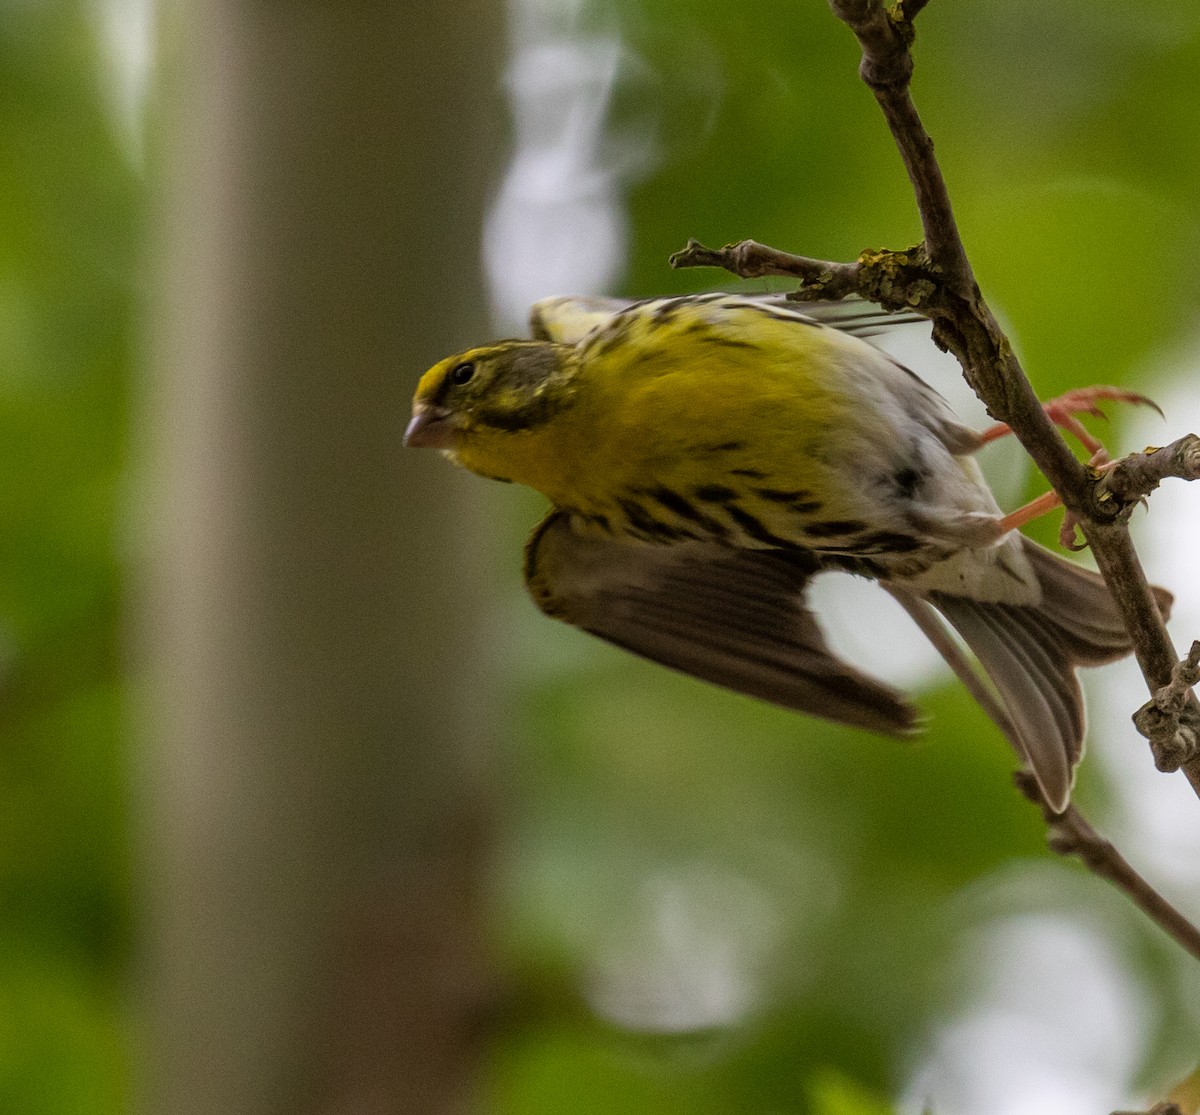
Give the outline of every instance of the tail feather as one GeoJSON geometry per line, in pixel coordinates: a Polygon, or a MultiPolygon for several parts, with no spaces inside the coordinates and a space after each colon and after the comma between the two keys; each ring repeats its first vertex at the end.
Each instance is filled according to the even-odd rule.
{"type": "MultiPolygon", "coordinates": [[[[930,593],[928,598],[958,632],[979,661],[1001,699],[1008,722],[999,724],[1019,752],[1025,756],[1050,805],[1057,811],[1067,808],[1075,767],[1081,757],[1086,717],[1075,667],[1099,665],[1125,656],[1132,648],[1119,610],[1099,575],[1075,565],[1025,539],[1024,549],[1043,590],[1038,605],[1022,606],[980,601],[941,592],[930,593]]],[[[1172,598],[1162,589],[1153,590],[1165,615],[1172,598]]]]}
{"type": "Polygon", "coordinates": [[[966,598],[935,594],[930,599],[963,638],[994,685],[1007,716],[1007,724],[1000,725],[1020,754],[1024,755],[1050,804],[1059,812],[1067,805],[1072,784],[1072,772],[1081,755],[1084,726],[1083,702],[1073,664],[1053,629],[1036,608],[977,602],[966,598]]]}
{"type": "MultiPolygon", "coordinates": [[[[1121,612],[1098,574],[1068,561],[1023,537],[1025,556],[1029,559],[1043,591],[1040,609],[1060,630],[1062,640],[1068,644],[1076,664],[1086,666],[1100,665],[1125,657],[1132,649],[1121,612]]],[[[1153,585],[1151,589],[1163,617],[1168,618],[1173,601],[1172,594],[1153,585]]]]}

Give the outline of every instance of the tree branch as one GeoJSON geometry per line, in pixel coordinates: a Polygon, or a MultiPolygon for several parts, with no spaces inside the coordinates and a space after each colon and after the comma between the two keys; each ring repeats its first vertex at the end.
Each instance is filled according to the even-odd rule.
{"type": "MultiPolygon", "coordinates": [[[[788,253],[748,240],[714,251],[693,240],[670,260],[673,267],[718,266],[745,278],[780,274],[798,279],[801,287],[790,296],[801,301],[857,295],[892,310],[919,310],[932,320],[934,341],[958,357],[965,376],[995,419],[1008,424],[1079,524],[1124,617],[1138,663],[1154,697],[1134,716],[1138,729],[1148,737],[1159,769],[1182,769],[1200,795],[1200,709],[1190,688],[1200,680],[1200,641],[1180,664],[1125,526],[1131,510],[1165,478],[1200,479],[1200,439],[1191,434],[1165,447],[1125,457],[1106,471],[1090,469],[1077,460],[1045,412],[1008,341],[982,297],[965,252],[932,143],[910,97],[912,22],[927,0],[901,0],[894,17],[876,0],[829,0],[834,13],[855,32],[864,53],[859,73],[878,101],[894,137],[912,184],[924,232],[924,244],[903,252],[865,250],[854,263],[837,263],[788,253]]],[[[1051,810],[1029,772],[1015,776],[1023,792],[1041,808],[1049,831],[1049,846],[1060,854],[1077,856],[1090,871],[1117,887],[1190,954],[1200,960],[1200,930],[1164,899],[1071,804],[1061,815],[1051,810]]]]}
{"type": "Polygon", "coordinates": [[[1023,770],[1014,774],[1014,781],[1023,794],[1041,809],[1048,828],[1048,846],[1062,856],[1076,856],[1092,872],[1120,889],[1146,914],[1193,957],[1200,960],[1200,930],[1162,896],[1135,870],[1110,841],[1100,835],[1072,803],[1062,814],[1055,814],[1044,799],[1032,774],[1023,770]]]}
{"type": "Polygon", "coordinates": [[[720,249],[708,248],[691,238],[684,248],[670,257],[669,263],[674,269],[705,266],[723,267],[742,277],[784,276],[801,278],[811,298],[839,299],[857,292],[858,265],[825,261],[795,255],[748,240],[720,249]]]}
{"type": "Polygon", "coordinates": [[[1093,498],[1104,513],[1111,513],[1115,501],[1117,517],[1123,517],[1136,505],[1157,488],[1162,480],[1173,477],[1189,481],[1200,479],[1200,437],[1189,434],[1162,448],[1149,448],[1141,453],[1130,455],[1119,460],[1101,476],[1093,491],[1093,498]]]}
{"type": "MultiPolygon", "coordinates": [[[[877,0],[830,0],[834,13],[854,31],[864,54],[860,72],[880,103],[908,171],[921,217],[934,281],[941,280],[943,295],[930,300],[935,339],[959,357],[966,377],[994,417],[1007,423],[1078,521],[1125,619],[1142,672],[1152,693],[1170,685],[1178,659],[1123,521],[1096,500],[1096,481],[1074,456],[1042,408],[1010,345],[975,284],[934,152],[909,93],[913,8],[894,19],[877,0]],[[881,28],[885,21],[894,27],[890,37],[881,28]]],[[[1200,759],[1193,757],[1181,765],[1200,796],[1200,759]]],[[[1191,707],[1200,709],[1191,695],[1191,707]]]]}
{"type": "Polygon", "coordinates": [[[896,142],[915,193],[929,259],[949,287],[961,295],[979,294],[956,224],[946,184],[934,154],[934,143],[924,128],[908,91],[913,68],[910,46],[914,36],[912,21],[923,4],[909,4],[901,17],[893,18],[877,0],[830,0],[834,13],[853,30],[863,50],[859,76],[874,94],[896,142]]]}
{"type": "MultiPolygon", "coordinates": [[[[1194,438],[1120,462],[1104,477],[1079,462],[1047,416],[1009,342],[978,290],[961,238],[933,146],[910,96],[912,22],[926,0],[902,0],[893,16],[876,0],[830,0],[832,11],[853,30],[863,51],[860,73],[882,109],[912,183],[925,238],[923,244],[903,252],[867,251],[853,264],[839,264],[794,255],[748,241],[714,251],[693,242],[671,260],[675,266],[719,266],[745,277],[767,274],[786,275],[799,279],[798,301],[856,294],[891,309],[917,310],[932,320],[934,342],[957,357],[967,380],[995,419],[1008,425],[1075,518],[1124,617],[1138,663],[1152,695],[1170,685],[1178,658],[1126,528],[1129,509],[1166,475],[1194,479],[1200,471],[1200,447],[1194,438]]],[[[1200,797],[1200,756],[1193,756],[1179,765],[1200,797]]],[[[1189,693],[1187,718],[1200,717],[1200,703],[1189,693]]]]}

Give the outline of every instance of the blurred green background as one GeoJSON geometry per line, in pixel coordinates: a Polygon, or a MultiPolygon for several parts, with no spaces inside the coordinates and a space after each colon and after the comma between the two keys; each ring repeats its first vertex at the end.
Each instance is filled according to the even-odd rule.
{"type": "MultiPolygon", "coordinates": [[[[1195,1064],[1200,1050],[1200,978],[1178,949],[1103,885],[1045,852],[1041,820],[1011,789],[1005,745],[958,687],[942,681],[924,696],[931,729],[912,747],[797,718],[639,663],[536,616],[518,584],[519,547],[538,510],[534,497],[479,482],[479,499],[497,509],[493,655],[503,674],[503,842],[495,857],[495,954],[519,988],[519,1007],[491,1051],[481,1108],[501,1113],[793,1113],[875,1115],[891,1110],[1080,1115],[1155,1094],[1195,1064]]],[[[128,465],[149,293],[147,224],[156,165],[125,99],[129,55],[114,51],[110,18],[94,3],[0,0],[0,1052],[0,1112],[92,1115],[128,1109],[135,1052],[130,972],[139,914],[131,879],[130,703],[123,621],[132,538],[128,465]]],[[[986,3],[933,3],[922,17],[915,94],[935,139],[982,286],[1008,324],[1042,397],[1090,382],[1124,383],[1177,400],[1160,440],[1196,427],[1200,216],[1200,13],[1191,0],[986,3]]],[[[865,246],[907,247],[920,237],[905,179],[872,98],[856,79],[857,48],[824,6],[633,0],[558,5],[515,3],[514,57],[540,43],[600,51],[609,60],[590,159],[609,213],[609,289],[637,296],[723,284],[710,272],[670,273],[664,260],[691,235],[714,245],[748,237],[816,256],[851,259],[865,246]]],[[[1136,798],[1094,738],[1079,797],[1112,832],[1126,832],[1179,904],[1200,914],[1195,799],[1179,808],[1180,824],[1148,841],[1136,818],[1184,799],[1166,778],[1136,798]]],[[[1153,570],[1181,594],[1179,623],[1200,619],[1200,598],[1170,561],[1170,522],[1153,570]]],[[[1138,751],[1141,745],[1120,714],[1112,718],[1113,748],[1138,751]]],[[[1123,415],[1106,435],[1118,447],[1133,435],[1123,415]]]]}
{"type": "Polygon", "coordinates": [[[0,494],[0,1091],[0,1110],[15,1112],[122,1111],[129,1063],[124,975],[130,944],[129,815],[125,763],[128,746],[122,631],[123,575],[129,540],[123,524],[123,489],[137,330],[146,190],[111,95],[109,67],[90,4],[4,4],[0,17],[0,494]]]}

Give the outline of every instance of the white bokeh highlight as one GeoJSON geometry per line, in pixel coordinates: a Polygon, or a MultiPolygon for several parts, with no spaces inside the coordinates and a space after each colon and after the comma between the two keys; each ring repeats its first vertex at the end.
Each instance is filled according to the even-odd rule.
{"type": "Polygon", "coordinates": [[[125,147],[128,156],[137,166],[143,162],[145,147],[144,105],[154,62],[154,39],[156,27],[156,8],[154,0],[92,0],[92,13],[101,46],[107,56],[108,65],[104,68],[105,92],[116,131],[125,147]]]}
{"type": "Polygon", "coordinates": [[[782,923],[771,894],[744,876],[699,860],[647,878],[632,907],[613,923],[622,926],[622,935],[609,940],[595,955],[587,996],[596,1013],[616,1024],[642,1032],[689,1032],[737,1024],[761,1003],[764,975],[779,943],[782,923]]]}
{"type": "Polygon", "coordinates": [[[602,293],[613,288],[625,264],[629,229],[622,189],[653,161],[655,128],[648,117],[631,121],[617,133],[610,126],[611,107],[619,80],[640,70],[640,63],[614,35],[579,32],[580,4],[555,5],[527,0],[514,8],[514,43],[506,79],[515,133],[514,151],[486,224],[483,252],[496,324],[502,333],[523,333],[531,303],[549,295],[602,293]]]}
{"type": "Polygon", "coordinates": [[[1052,915],[1016,915],[987,924],[965,944],[957,963],[965,981],[979,991],[932,1039],[930,1055],[910,1080],[903,1110],[914,1115],[932,1110],[940,1115],[1092,1115],[1113,1110],[1115,1096],[1127,1098],[1141,1050],[1140,1035],[1147,1012],[1138,985],[1124,969],[1120,956],[1103,937],[1076,921],[1052,915]]]}

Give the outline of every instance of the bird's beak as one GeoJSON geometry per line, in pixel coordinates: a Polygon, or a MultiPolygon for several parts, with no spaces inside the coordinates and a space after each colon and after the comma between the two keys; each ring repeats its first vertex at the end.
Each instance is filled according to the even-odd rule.
{"type": "Polygon", "coordinates": [[[417,404],[404,436],[404,445],[408,447],[448,449],[453,447],[455,427],[450,412],[440,408],[417,404]]]}

